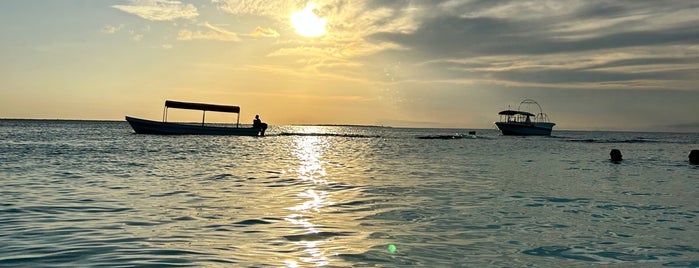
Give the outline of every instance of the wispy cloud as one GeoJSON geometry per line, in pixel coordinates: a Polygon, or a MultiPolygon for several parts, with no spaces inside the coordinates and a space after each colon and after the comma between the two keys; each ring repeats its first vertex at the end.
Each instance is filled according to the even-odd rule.
{"type": "Polygon", "coordinates": [[[132,41],[138,42],[142,41],[144,36],[142,35],[144,34],[132,34],[131,37],[130,37],[132,41]]]}
{"type": "MultiPolygon", "coordinates": [[[[422,3],[420,9],[430,7],[440,11],[432,15],[422,12],[417,29],[410,31],[380,31],[367,37],[368,41],[393,43],[401,49],[383,50],[380,54],[385,59],[399,59],[413,68],[421,81],[441,81],[448,79],[467,81],[488,81],[509,86],[570,88],[655,89],[698,90],[695,85],[699,80],[694,74],[699,70],[699,30],[696,26],[699,21],[696,16],[699,6],[681,1],[659,3],[646,1],[589,2],[569,1],[506,1],[443,1],[435,3],[422,3]]],[[[403,10],[414,5],[402,2],[390,8],[394,10],[403,10]]]]}
{"type": "Polygon", "coordinates": [[[266,28],[257,26],[254,30],[250,35],[253,37],[279,37],[280,35],[277,31],[271,28],[266,28]]]}
{"type": "Polygon", "coordinates": [[[111,25],[105,25],[101,30],[102,33],[109,34],[113,34],[117,32],[123,28],[125,26],[121,25],[117,26],[111,25]]]}
{"type": "Polygon", "coordinates": [[[294,10],[305,6],[306,0],[295,0],[275,1],[274,3],[265,1],[253,0],[212,0],[212,3],[218,7],[221,10],[227,13],[236,15],[245,14],[252,14],[252,15],[268,17],[279,20],[284,19],[294,10]]]}
{"type": "Polygon", "coordinates": [[[237,42],[241,41],[237,34],[218,27],[212,25],[207,22],[202,25],[209,30],[203,31],[199,31],[183,30],[179,31],[177,38],[179,40],[189,41],[192,40],[213,40],[222,41],[237,42]]]}
{"type": "Polygon", "coordinates": [[[192,19],[198,17],[199,15],[197,8],[191,4],[184,4],[180,1],[164,0],[131,0],[129,5],[113,5],[112,7],[120,10],[140,17],[147,20],[156,21],[169,21],[177,19],[192,19]]]}

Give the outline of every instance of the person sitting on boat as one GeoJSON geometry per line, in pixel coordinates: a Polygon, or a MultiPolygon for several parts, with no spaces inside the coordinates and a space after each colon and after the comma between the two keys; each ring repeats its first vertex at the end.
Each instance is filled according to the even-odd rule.
{"type": "Polygon", "coordinates": [[[260,133],[263,137],[268,126],[267,124],[262,122],[259,118],[259,115],[256,115],[254,120],[253,121],[253,128],[257,128],[260,129],[260,133]]]}

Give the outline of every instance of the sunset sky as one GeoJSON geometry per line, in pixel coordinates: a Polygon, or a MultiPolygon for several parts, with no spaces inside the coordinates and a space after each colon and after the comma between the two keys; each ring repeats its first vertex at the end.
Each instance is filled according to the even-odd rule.
{"type": "MultiPolygon", "coordinates": [[[[123,120],[125,115],[160,120],[165,99],[242,106],[241,121],[248,122],[258,113],[270,125],[297,124],[359,124],[416,127],[492,128],[498,112],[527,98],[536,99],[559,129],[588,130],[699,131],[699,1],[531,1],[521,0],[407,1],[391,0],[369,1],[335,0],[297,1],[204,0],[2,0],[0,10],[0,118],[77,119],[123,120]]],[[[201,116],[192,111],[176,115],[186,121],[201,116]]]]}

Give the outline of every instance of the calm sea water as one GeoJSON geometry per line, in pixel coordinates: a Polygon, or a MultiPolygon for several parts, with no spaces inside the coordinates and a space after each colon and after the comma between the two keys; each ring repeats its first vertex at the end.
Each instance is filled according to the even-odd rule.
{"type": "Polygon", "coordinates": [[[477,136],[468,136],[468,129],[403,129],[399,128],[271,126],[267,137],[159,136],[133,134],[126,122],[0,120],[0,266],[5,267],[166,267],[170,266],[201,267],[556,267],[699,267],[699,167],[687,163],[689,150],[699,149],[699,134],[554,131],[554,137],[505,137],[493,130],[477,130],[477,136]],[[621,150],[625,160],[616,165],[607,160],[613,147],[621,150]],[[459,139],[437,139],[458,133],[465,136],[459,139]]]}

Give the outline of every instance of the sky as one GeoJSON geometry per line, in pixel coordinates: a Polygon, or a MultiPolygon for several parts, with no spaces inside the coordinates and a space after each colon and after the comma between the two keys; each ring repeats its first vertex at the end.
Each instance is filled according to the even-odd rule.
{"type": "MultiPolygon", "coordinates": [[[[699,1],[640,1],[416,0],[365,0],[263,1],[239,0],[5,0],[0,2],[0,118],[124,120],[124,115],[161,120],[165,99],[241,106],[241,122],[251,121],[256,113],[270,125],[303,124],[349,124],[420,127],[492,129],[500,110],[517,107],[523,99],[535,99],[559,130],[699,131],[699,1]]],[[[200,120],[201,114],[195,111],[169,111],[168,119],[200,120]]],[[[230,121],[230,115],[207,112],[209,121],[230,121]]]]}

